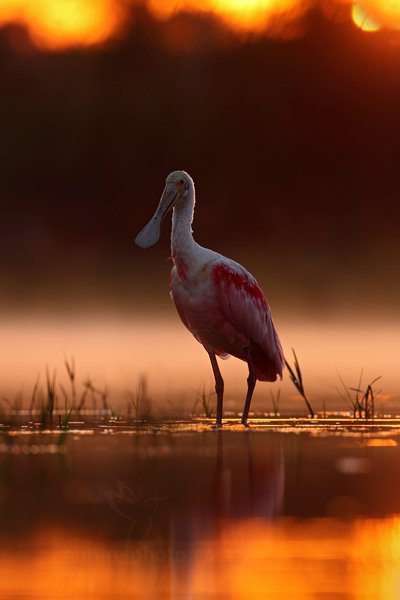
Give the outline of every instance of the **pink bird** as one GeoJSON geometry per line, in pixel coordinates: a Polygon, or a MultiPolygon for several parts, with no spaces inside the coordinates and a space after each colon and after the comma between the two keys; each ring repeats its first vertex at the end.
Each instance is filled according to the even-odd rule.
{"type": "Polygon", "coordinates": [[[171,278],[171,295],[183,323],[203,346],[209,355],[215,379],[215,387],[217,398],[216,426],[222,426],[224,382],[215,356],[226,358],[231,355],[247,362],[249,373],[247,381],[248,388],[241,422],[246,426],[252,397],[257,380],[271,382],[282,376],[284,358],[281,344],[274,326],[269,306],[255,278],[239,264],[211,250],[204,248],[194,241],[192,234],[192,225],[195,201],[194,180],[184,171],[173,171],[168,177],[158,206],[152,218],[135,239],[135,243],[142,248],[150,248],[159,241],[162,221],[169,210],[173,208],[171,240],[171,251],[173,263],[171,278]]]}

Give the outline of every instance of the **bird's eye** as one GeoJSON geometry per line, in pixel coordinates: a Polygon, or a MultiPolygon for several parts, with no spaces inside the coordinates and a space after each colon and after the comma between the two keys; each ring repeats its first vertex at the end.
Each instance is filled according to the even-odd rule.
{"type": "Polygon", "coordinates": [[[186,184],[184,179],[181,179],[176,182],[176,185],[177,189],[180,193],[184,193],[186,189],[186,184]]]}

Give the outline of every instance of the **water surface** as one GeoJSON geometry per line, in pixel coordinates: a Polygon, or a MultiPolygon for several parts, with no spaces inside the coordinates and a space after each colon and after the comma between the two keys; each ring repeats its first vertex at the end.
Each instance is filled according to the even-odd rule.
{"type": "Polygon", "coordinates": [[[393,422],[387,426],[328,427],[296,426],[289,423],[267,428],[261,423],[248,432],[231,423],[222,431],[212,429],[208,422],[189,425],[114,427],[111,423],[100,426],[73,429],[68,433],[57,431],[33,432],[29,429],[4,432],[0,444],[0,594],[3,599],[160,598],[267,598],[392,599],[400,597],[400,431],[393,422]]]}

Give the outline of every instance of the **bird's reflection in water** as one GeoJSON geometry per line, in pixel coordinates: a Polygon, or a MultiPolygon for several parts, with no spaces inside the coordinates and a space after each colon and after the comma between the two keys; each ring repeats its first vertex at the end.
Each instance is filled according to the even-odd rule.
{"type": "Polygon", "coordinates": [[[171,513],[171,536],[169,542],[169,554],[171,569],[171,585],[182,591],[182,585],[188,590],[192,588],[194,577],[200,563],[204,562],[209,563],[208,576],[212,579],[220,568],[217,556],[219,542],[223,539],[225,531],[234,522],[239,523],[255,519],[267,521],[280,515],[283,507],[285,476],[283,453],[279,445],[273,446],[261,454],[254,449],[254,437],[249,431],[239,435],[240,445],[234,447],[228,442],[226,433],[218,429],[215,433],[216,452],[213,461],[213,467],[209,471],[209,478],[202,494],[192,494],[192,490],[188,489],[183,494],[184,505],[171,513]]]}

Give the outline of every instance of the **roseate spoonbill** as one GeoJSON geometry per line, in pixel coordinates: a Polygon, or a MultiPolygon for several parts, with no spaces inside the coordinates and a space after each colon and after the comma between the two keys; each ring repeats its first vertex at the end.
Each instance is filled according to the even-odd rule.
{"type": "Polygon", "coordinates": [[[171,240],[171,251],[173,263],[171,275],[171,295],[183,323],[203,346],[209,355],[215,379],[215,388],[217,396],[217,426],[222,426],[224,382],[215,356],[226,358],[231,355],[247,362],[249,373],[247,381],[248,388],[241,422],[246,426],[252,397],[257,379],[261,381],[275,381],[278,375],[282,377],[284,358],[282,348],[272,320],[272,316],[267,302],[255,278],[239,264],[214,251],[204,248],[194,241],[192,234],[192,225],[195,201],[194,180],[184,171],[175,171],[169,174],[157,209],[148,223],[136,237],[135,242],[140,248],[150,248],[159,241],[161,224],[168,211],[173,208],[171,240]]]}

